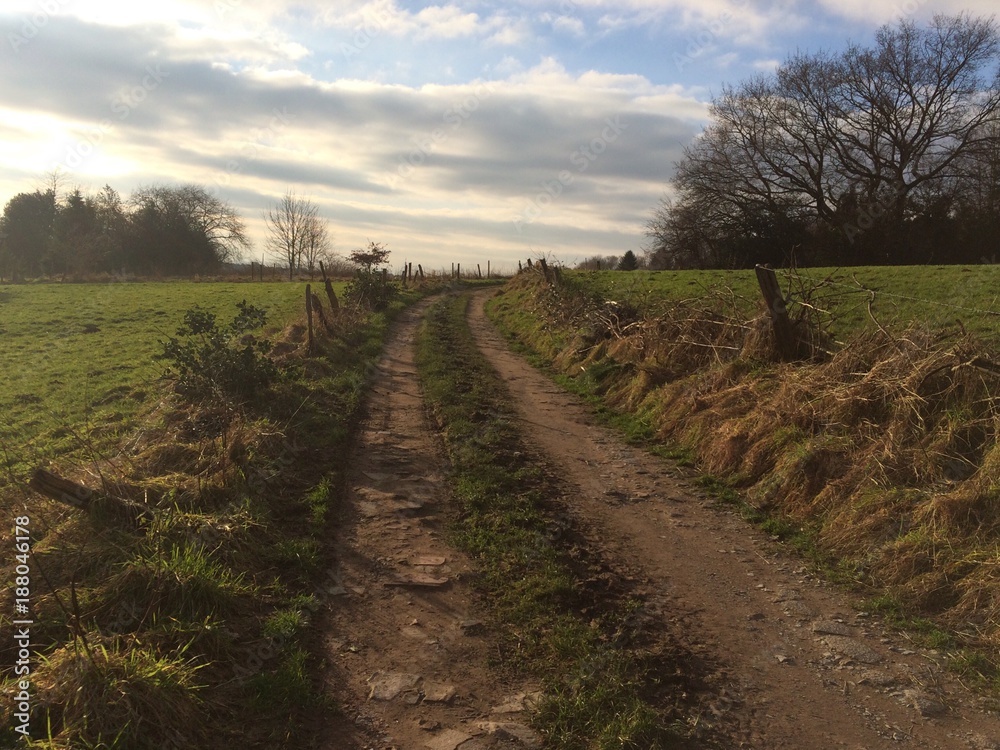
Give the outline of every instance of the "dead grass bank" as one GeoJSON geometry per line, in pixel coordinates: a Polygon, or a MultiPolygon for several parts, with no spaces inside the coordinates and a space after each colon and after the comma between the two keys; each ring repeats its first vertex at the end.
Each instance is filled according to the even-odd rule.
{"type": "Polygon", "coordinates": [[[724,295],[681,302],[651,318],[639,305],[583,297],[568,284],[551,286],[538,274],[521,274],[489,307],[501,327],[608,406],[635,416],[656,439],[683,448],[701,470],[728,481],[760,515],[802,534],[840,571],[909,617],[929,618],[953,637],[948,646],[974,646],[992,656],[1000,646],[1000,417],[1000,373],[992,365],[993,355],[976,338],[920,328],[869,331],[810,361],[783,365],[773,355],[765,318],[748,320],[735,314],[724,295]]]}

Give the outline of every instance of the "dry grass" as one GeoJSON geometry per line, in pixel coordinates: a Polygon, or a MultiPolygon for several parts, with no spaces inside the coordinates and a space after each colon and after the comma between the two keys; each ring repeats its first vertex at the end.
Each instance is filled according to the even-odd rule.
{"type": "Polygon", "coordinates": [[[644,318],[640,309],[629,307],[625,315],[605,301],[573,299],[572,289],[552,289],[527,273],[510,288],[528,297],[532,315],[543,316],[560,307],[548,323],[574,332],[554,360],[564,373],[592,378],[611,406],[644,414],[661,438],[689,447],[702,470],[731,479],[756,507],[814,530],[818,548],[847,563],[862,582],[891,590],[911,613],[925,615],[991,649],[1000,646],[1000,378],[987,349],[973,337],[912,327],[893,331],[880,327],[861,333],[834,352],[822,353],[829,340],[820,332],[811,338],[817,358],[787,365],[775,358],[765,317],[741,321],[723,295],[659,308],[656,318],[644,318]]]}

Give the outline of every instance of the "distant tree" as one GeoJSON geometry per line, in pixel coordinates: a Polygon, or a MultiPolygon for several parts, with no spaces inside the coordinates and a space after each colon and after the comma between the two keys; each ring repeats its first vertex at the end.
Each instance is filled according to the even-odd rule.
{"type": "Polygon", "coordinates": [[[242,220],[234,210],[199,186],[188,185],[183,187],[151,186],[138,188],[130,197],[126,236],[123,251],[126,266],[141,273],[180,275],[215,272],[227,260],[249,245],[242,220]]]}
{"type": "Polygon", "coordinates": [[[44,270],[44,262],[49,255],[51,236],[56,214],[55,192],[49,190],[42,192],[37,190],[31,193],[21,193],[13,197],[6,205],[0,223],[0,233],[6,238],[2,244],[2,261],[6,276],[10,275],[14,280],[41,275],[44,270]]]}
{"type": "Polygon", "coordinates": [[[210,193],[200,185],[189,184],[176,187],[157,185],[141,187],[132,194],[130,201],[134,206],[151,209],[163,216],[172,216],[186,224],[193,235],[198,235],[210,246],[216,264],[240,259],[244,251],[250,247],[243,219],[228,203],[210,193]]]}
{"type": "Polygon", "coordinates": [[[317,215],[313,215],[307,225],[303,243],[302,260],[311,279],[314,275],[321,262],[328,264],[334,257],[332,246],[332,241],[330,237],[327,222],[317,215]]]}
{"type": "Polygon", "coordinates": [[[618,265],[617,270],[626,271],[634,271],[639,267],[639,263],[635,254],[632,250],[628,250],[622,257],[618,265]]]}
{"type": "Polygon", "coordinates": [[[356,265],[366,274],[370,274],[378,268],[387,262],[390,252],[383,243],[369,241],[369,243],[365,248],[357,249],[350,254],[349,260],[356,265]]]}
{"type": "Polygon", "coordinates": [[[92,200],[97,214],[98,236],[96,240],[95,265],[92,271],[107,272],[122,270],[126,264],[126,244],[129,219],[125,205],[119,193],[109,185],[105,186],[92,200]]]}
{"type": "MultiPolygon", "coordinates": [[[[297,196],[292,190],[288,190],[282,198],[265,212],[264,218],[268,233],[267,246],[271,253],[287,264],[289,271],[289,280],[293,280],[295,271],[301,267],[303,259],[310,250],[318,252],[322,247],[323,240],[320,235],[325,233],[325,228],[318,218],[318,208],[310,199],[297,196]]],[[[318,255],[313,261],[318,262],[318,255]]]]}
{"type": "Polygon", "coordinates": [[[101,234],[97,208],[93,200],[86,198],[78,188],[67,194],[65,199],[58,205],[53,225],[49,254],[46,261],[46,272],[50,274],[83,274],[97,270],[100,263],[100,244],[101,234]]]}
{"type": "Polygon", "coordinates": [[[590,270],[594,271],[607,270],[612,270],[618,267],[620,260],[620,256],[614,255],[595,255],[589,257],[577,264],[576,268],[579,270],[590,270]]]}

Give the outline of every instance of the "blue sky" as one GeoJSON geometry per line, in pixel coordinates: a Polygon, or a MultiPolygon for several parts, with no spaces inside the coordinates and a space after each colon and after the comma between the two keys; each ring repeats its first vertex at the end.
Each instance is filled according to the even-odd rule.
{"type": "Polygon", "coordinates": [[[97,191],[107,182],[126,195],[139,184],[199,182],[229,201],[247,219],[258,259],[264,251],[263,211],[289,189],[314,200],[329,223],[336,249],[345,255],[370,239],[387,243],[397,264],[409,260],[436,269],[454,262],[515,266],[518,258],[545,253],[569,264],[588,256],[642,249],[644,225],[660,197],[669,192],[674,163],[705,123],[708,102],[722,86],[768,70],[795,50],[839,49],[850,41],[869,44],[878,25],[906,18],[923,21],[938,13],[991,14],[992,1],[846,0],[820,2],[724,0],[529,0],[519,2],[368,0],[322,3],[315,0],[165,0],[147,5],[123,0],[6,0],[0,14],[0,201],[43,185],[45,174],[59,168],[68,186],[97,191]]]}

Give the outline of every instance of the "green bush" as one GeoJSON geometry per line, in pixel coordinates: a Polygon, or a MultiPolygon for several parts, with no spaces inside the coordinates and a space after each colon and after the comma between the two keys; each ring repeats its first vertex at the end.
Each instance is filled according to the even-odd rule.
{"type": "Polygon", "coordinates": [[[170,362],[164,376],[175,381],[177,392],[193,402],[219,401],[230,404],[242,404],[255,397],[277,377],[277,366],[266,356],[270,349],[270,343],[254,336],[251,332],[264,326],[266,322],[266,312],[244,300],[236,304],[239,311],[231,323],[225,326],[218,325],[215,314],[198,307],[190,309],[184,314],[184,324],[178,329],[177,336],[163,342],[163,352],[156,357],[170,362]]]}
{"type": "Polygon", "coordinates": [[[345,298],[362,307],[377,311],[386,309],[399,293],[398,286],[390,282],[377,270],[370,271],[359,270],[353,280],[349,282],[345,290],[345,298]]]}

